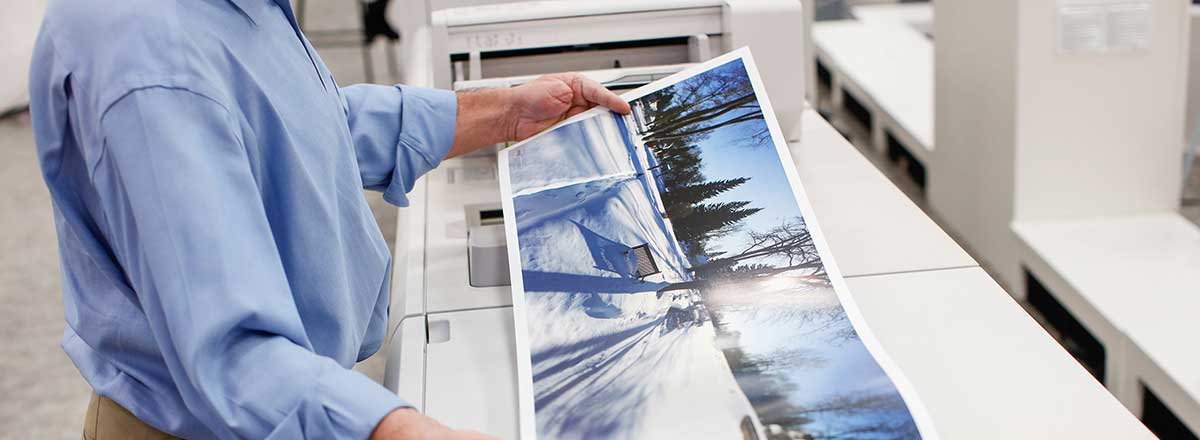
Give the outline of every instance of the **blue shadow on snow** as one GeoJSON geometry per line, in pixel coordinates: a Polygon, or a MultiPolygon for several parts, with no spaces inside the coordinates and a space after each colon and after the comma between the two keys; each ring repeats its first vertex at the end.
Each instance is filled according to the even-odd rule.
{"type": "Polygon", "coordinates": [[[634,267],[630,259],[632,247],[605,237],[575,220],[570,220],[579,230],[584,239],[596,269],[614,273],[624,278],[635,278],[633,271],[634,267]]]}

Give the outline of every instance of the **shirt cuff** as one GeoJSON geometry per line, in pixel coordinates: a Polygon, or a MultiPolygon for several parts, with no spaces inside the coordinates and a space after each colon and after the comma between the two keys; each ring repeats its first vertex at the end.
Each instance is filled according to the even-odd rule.
{"type": "Polygon", "coordinates": [[[412,188],[416,179],[439,165],[449,152],[453,144],[457,117],[457,97],[453,91],[397,85],[401,93],[401,126],[397,148],[397,168],[392,180],[384,192],[384,200],[398,206],[408,206],[407,194],[412,188]]]}
{"type": "Polygon", "coordinates": [[[324,407],[333,431],[340,438],[360,439],[367,440],[381,420],[388,414],[396,409],[410,406],[398,396],[362,374],[352,370],[339,370],[324,376],[319,384],[324,407]]]}

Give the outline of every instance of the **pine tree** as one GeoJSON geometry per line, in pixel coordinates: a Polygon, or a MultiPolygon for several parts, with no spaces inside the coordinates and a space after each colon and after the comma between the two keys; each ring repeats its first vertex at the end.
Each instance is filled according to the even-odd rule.
{"type": "Polygon", "coordinates": [[[674,218],[686,216],[694,211],[694,206],[702,202],[741,185],[750,180],[747,176],[731,179],[715,180],[686,186],[669,191],[663,195],[663,199],[668,202],[666,205],[668,217],[674,218]]]}
{"type": "Polygon", "coordinates": [[[762,210],[762,208],[747,208],[749,201],[726,202],[698,204],[694,206],[691,213],[675,224],[677,238],[682,241],[699,242],[706,240],[716,234],[723,232],[728,232],[728,228],[735,225],[744,219],[762,210]]]}

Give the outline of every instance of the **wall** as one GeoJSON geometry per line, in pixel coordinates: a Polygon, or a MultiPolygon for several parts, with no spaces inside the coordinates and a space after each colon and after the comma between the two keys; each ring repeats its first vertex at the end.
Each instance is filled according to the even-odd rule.
{"type": "Polygon", "coordinates": [[[992,268],[1002,284],[1013,285],[1018,275],[1015,259],[1015,239],[1007,228],[1012,215],[1014,147],[1016,136],[1015,103],[1016,97],[1016,2],[988,0],[940,0],[934,2],[935,12],[934,32],[937,37],[935,48],[935,149],[930,156],[928,199],[939,220],[969,249],[992,268]]]}
{"type": "Polygon", "coordinates": [[[0,70],[0,113],[28,105],[28,76],[29,62],[37,32],[47,0],[21,0],[6,3],[0,16],[0,70]]]}
{"type": "MultiPolygon", "coordinates": [[[[1189,4],[1181,0],[1152,0],[1149,45],[1145,50],[1091,54],[1059,54],[1056,42],[1056,2],[1041,0],[1021,0],[1019,7],[1018,87],[1017,110],[1018,121],[1015,219],[1024,220],[1080,217],[1174,210],[1179,207],[1181,174],[1180,157],[1183,147],[1189,4]]],[[[1060,1],[1066,4],[1087,0],[1060,1]]]]}
{"type": "Polygon", "coordinates": [[[1180,157],[1183,145],[1188,38],[1188,3],[1181,0],[1152,0],[1149,44],[1142,50],[1076,54],[1060,53],[1057,40],[1058,10],[1063,5],[1107,3],[1107,0],[940,0],[934,3],[936,43],[935,146],[930,169],[929,197],[932,208],[945,225],[997,275],[1001,283],[1020,298],[1023,291],[1015,238],[1010,226],[1012,221],[1089,217],[1175,210],[1179,205],[1180,157]]]}

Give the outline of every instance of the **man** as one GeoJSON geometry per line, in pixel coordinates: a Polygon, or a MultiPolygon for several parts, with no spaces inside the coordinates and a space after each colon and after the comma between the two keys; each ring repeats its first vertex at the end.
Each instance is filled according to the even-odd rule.
{"type": "Polygon", "coordinates": [[[42,169],[54,203],[61,258],[67,327],[61,344],[95,391],[85,428],[87,439],[145,438],[233,438],[476,439],[482,435],[450,430],[406,407],[400,398],[348,367],[376,352],[383,341],[387,318],[390,256],[360,189],[382,190],[385,200],[402,207],[415,180],[443,160],[500,141],[522,139],[595,104],[628,113],[628,105],[595,83],[575,74],[548,76],[512,90],[466,93],[366,85],[338,88],[325,65],[300,33],[287,0],[55,0],[49,8],[38,40],[31,73],[31,109],[42,169]]]}

